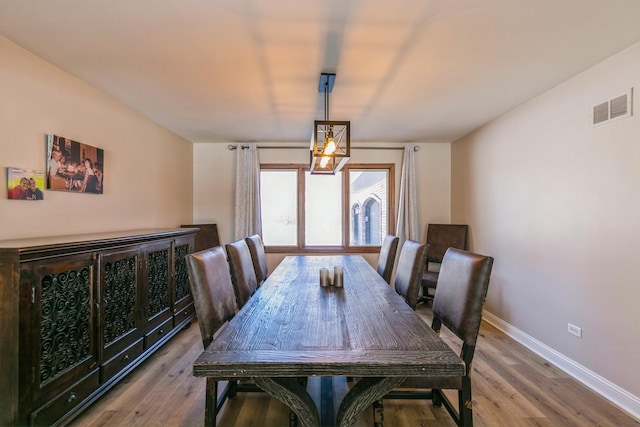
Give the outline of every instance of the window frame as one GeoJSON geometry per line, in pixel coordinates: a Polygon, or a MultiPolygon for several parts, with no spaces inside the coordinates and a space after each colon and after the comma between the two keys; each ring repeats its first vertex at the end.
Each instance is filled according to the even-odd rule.
{"type": "Polygon", "coordinates": [[[310,169],[308,164],[286,163],[265,163],[260,165],[260,170],[297,170],[297,246],[265,246],[265,252],[270,253],[306,254],[323,253],[378,253],[381,245],[363,246],[350,246],[350,213],[351,207],[349,203],[349,170],[386,170],[388,174],[388,205],[387,226],[388,234],[394,234],[396,213],[395,200],[395,163],[348,163],[341,169],[342,177],[342,246],[305,246],[305,174],[310,169]]]}

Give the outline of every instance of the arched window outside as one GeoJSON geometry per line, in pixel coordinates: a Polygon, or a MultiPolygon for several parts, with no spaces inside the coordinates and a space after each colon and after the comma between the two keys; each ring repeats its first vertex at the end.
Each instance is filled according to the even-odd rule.
{"type": "Polygon", "coordinates": [[[366,200],[364,204],[364,238],[362,244],[368,246],[376,246],[381,244],[381,234],[382,226],[381,221],[382,217],[381,210],[381,203],[373,197],[366,200]]]}

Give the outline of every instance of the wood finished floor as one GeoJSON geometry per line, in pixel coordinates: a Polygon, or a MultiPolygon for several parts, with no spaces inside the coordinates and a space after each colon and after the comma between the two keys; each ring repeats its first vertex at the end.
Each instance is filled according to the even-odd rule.
{"type": "MultiPolygon", "coordinates": [[[[640,426],[638,421],[494,328],[483,321],[473,366],[472,387],[475,426],[640,426]]],[[[75,420],[71,425],[80,427],[143,426],[202,426],[204,418],[204,397],[205,379],[191,376],[191,365],[202,350],[198,326],[194,323],[191,327],[179,333],[175,338],[75,420]]],[[[288,425],[288,409],[278,401],[262,393],[247,393],[227,402],[218,418],[218,426],[255,427],[279,427],[288,425]]],[[[429,402],[409,400],[385,400],[385,427],[403,427],[456,426],[444,408],[434,408],[429,402]]],[[[346,392],[348,385],[344,379],[334,379],[334,400],[339,401],[346,392]]],[[[320,391],[320,379],[311,377],[308,388],[311,395],[318,403],[320,391]]],[[[374,424],[371,411],[364,412],[355,427],[370,427],[374,424]]],[[[420,304],[417,311],[430,324],[430,308],[420,304]]],[[[456,342],[451,335],[443,333],[443,338],[452,344],[456,342]]]]}

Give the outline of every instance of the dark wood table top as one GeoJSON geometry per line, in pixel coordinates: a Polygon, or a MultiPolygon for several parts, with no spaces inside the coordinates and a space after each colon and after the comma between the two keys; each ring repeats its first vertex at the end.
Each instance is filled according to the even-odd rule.
{"type": "Polygon", "coordinates": [[[285,258],[251,299],[221,331],[212,343],[193,364],[193,375],[218,378],[251,377],[349,376],[358,377],[463,376],[465,364],[396,293],[361,256],[290,256],[285,258]],[[344,265],[344,287],[320,287],[319,282],[319,268],[324,267],[332,268],[337,264],[344,265]]]}

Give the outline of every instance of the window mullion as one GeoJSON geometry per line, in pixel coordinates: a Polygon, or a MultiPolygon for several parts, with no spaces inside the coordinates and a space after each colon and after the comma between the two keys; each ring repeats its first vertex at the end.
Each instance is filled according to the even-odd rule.
{"type": "Polygon", "coordinates": [[[306,247],[305,232],[306,227],[305,212],[305,202],[306,204],[305,194],[306,190],[305,185],[305,168],[301,167],[298,167],[298,248],[302,250],[306,247]]]}
{"type": "Polygon", "coordinates": [[[342,171],[342,239],[342,244],[343,248],[350,248],[350,218],[349,193],[350,195],[349,186],[349,172],[348,168],[342,171]]]}

